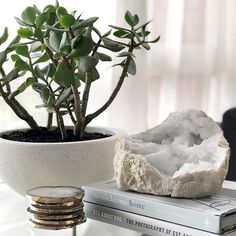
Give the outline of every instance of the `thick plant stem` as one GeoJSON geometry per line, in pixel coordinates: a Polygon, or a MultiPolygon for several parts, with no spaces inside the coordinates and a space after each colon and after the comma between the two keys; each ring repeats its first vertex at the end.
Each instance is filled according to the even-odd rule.
{"type": "Polygon", "coordinates": [[[91,72],[87,72],[86,75],[86,82],[84,91],[82,101],[82,116],[85,116],[86,114],[87,107],[89,96],[90,89],[91,87],[92,80],[91,76],[92,78],[91,72]]]}
{"type": "Polygon", "coordinates": [[[47,129],[50,130],[52,126],[53,118],[53,113],[49,112],[48,115],[47,125],[47,129]]]}
{"type": "Polygon", "coordinates": [[[75,106],[74,109],[76,120],[76,122],[74,126],[74,135],[77,136],[79,135],[80,139],[83,135],[84,119],[81,108],[80,103],[80,95],[77,88],[75,84],[72,84],[71,86],[74,97],[75,106]]]}
{"type": "Polygon", "coordinates": [[[61,136],[61,137],[63,141],[67,139],[67,135],[63,119],[61,114],[58,108],[54,108],[56,113],[57,123],[60,130],[61,136]]]}
{"type": "Polygon", "coordinates": [[[0,93],[5,102],[8,104],[18,117],[23,120],[28,124],[31,129],[38,130],[40,129],[37,123],[32,116],[28,113],[24,107],[20,105],[18,101],[14,98],[10,99],[8,98],[8,94],[4,92],[4,91],[0,82],[0,93]]]}
{"type": "MultiPolygon", "coordinates": [[[[9,95],[11,92],[11,88],[9,84],[7,82],[6,86],[7,92],[9,95]]],[[[4,78],[5,75],[6,76],[4,69],[1,67],[0,68],[0,72],[4,78]]]]}

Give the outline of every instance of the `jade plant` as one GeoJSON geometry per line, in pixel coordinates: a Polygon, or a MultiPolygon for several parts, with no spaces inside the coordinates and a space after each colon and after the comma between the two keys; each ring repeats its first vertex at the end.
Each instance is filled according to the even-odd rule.
{"type": "MultiPolygon", "coordinates": [[[[137,14],[132,15],[129,11],[126,12],[124,18],[127,24],[127,28],[117,26],[109,25],[110,29],[108,32],[102,32],[95,27],[98,17],[93,17],[85,19],[75,11],[71,12],[57,3],[54,5],[47,5],[41,12],[36,5],[27,7],[22,13],[20,18],[14,17],[20,26],[14,39],[0,54],[0,71],[1,75],[0,84],[0,94],[2,99],[6,102],[19,118],[27,122],[31,129],[39,130],[40,128],[33,116],[17,101],[17,96],[22,93],[31,88],[39,94],[42,99],[42,104],[35,107],[40,108],[46,108],[47,121],[47,129],[51,130],[53,118],[55,116],[62,140],[67,140],[67,132],[64,122],[64,117],[68,114],[73,124],[73,134],[77,137],[82,138],[86,127],[91,121],[107,109],[118,93],[126,77],[136,74],[136,68],[134,50],[143,48],[149,51],[151,43],[155,43],[159,40],[159,36],[153,40],[148,39],[149,32],[146,27],[150,22],[139,24],[139,18],[137,14]],[[100,76],[97,68],[98,64],[103,62],[110,62],[114,66],[120,66],[120,76],[117,85],[107,101],[97,110],[90,114],[87,114],[87,107],[90,93],[90,89],[94,81],[98,80],[100,76]],[[115,52],[116,56],[112,58],[110,52],[115,52]],[[9,70],[9,64],[13,66],[9,70]],[[19,85],[16,89],[15,83],[19,85]]],[[[0,44],[6,43],[8,36],[8,30],[6,27],[0,39],[0,44]]]]}

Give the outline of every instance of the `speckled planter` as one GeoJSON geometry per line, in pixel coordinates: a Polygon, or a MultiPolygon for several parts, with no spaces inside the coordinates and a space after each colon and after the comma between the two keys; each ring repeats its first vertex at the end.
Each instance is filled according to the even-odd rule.
{"type": "Polygon", "coordinates": [[[28,189],[39,186],[67,185],[74,186],[80,186],[95,181],[108,179],[113,177],[113,169],[112,164],[113,160],[115,143],[118,137],[124,133],[123,131],[112,129],[90,127],[86,130],[89,132],[99,132],[113,135],[103,139],[79,142],[57,143],[31,143],[10,141],[0,138],[0,178],[9,185],[12,189],[21,194],[24,195],[28,189]]]}

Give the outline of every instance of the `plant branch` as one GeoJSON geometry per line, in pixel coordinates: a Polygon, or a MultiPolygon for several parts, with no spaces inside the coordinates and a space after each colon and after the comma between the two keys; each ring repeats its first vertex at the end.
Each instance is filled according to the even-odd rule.
{"type": "Polygon", "coordinates": [[[14,98],[11,99],[11,101],[8,97],[8,94],[4,92],[4,91],[1,84],[0,85],[0,93],[5,102],[8,104],[18,117],[23,120],[29,125],[31,129],[38,130],[39,128],[38,124],[37,123],[33,118],[27,111],[24,107],[20,105],[18,101],[14,98]]]}
{"type": "Polygon", "coordinates": [[[67,105],[67,110],[72,122],[73,122],[74,126],[76,123],[76,121],[71,110],[69,105],[67,105]]]}
{"type": "Polygon", "coordinates": [[[59,127],[62,139],[62,140],[66,140],[67,138],[67,134],[65,128],[64,122],[61,114],[58,108],[54,107],[54,109],[56,113],[56,115],[58,126],[59,127]]]}
{"type": "MultiPolygon", "coordinates": [[[[6,85],[7,93],[10,94],[11,92],[11,88],[9,84],[10,83],[6,83],[6,85]]],[[[0,68],[0,72],[2,75],[3,78],[4,76],[5,78],[6,74],[3,68],[1,66],[0,68]]]]}
{"type": "Polygon", "coordinates": [[[53,118],[53,113],[49,112],[48,114],[47,125],[47,129],[50,130],[52,126],[53,118]]]}
{"type": "Polygon", "coordinates": [[[77,89],[76,84],[72,84],[71,86],[74,97],[74,110],[76,118],[76,122],[74,128],[74,135],[77,136],[79,134],[81,138],[82,134],[83,127],[84,121],[84,116],[83,118],[80,104],[80,95],[77,89]]]}
{"type": "MultiPolygon", "coordinates": [[[[92,76],[91,71],[90,71],[86,73],[86,81],[84,90],[83,94],[82,103],[82,116],[84,117],[86,115],[88,100],[89,100],[89,96],[92,80],[92,76]]],[[[102,40],[100,38],[93,50],[92,55],[93,57],[97,51],[99,46],[100,46],[102,40]]]]}
{"type": "MultiPolygon", "coordinates": [[[[45,45],[45,50],[47,54],[55,66],[56,68],[58,64],[57,59],[56,61],[53,57],[53,54],[51,50],[46,46],[45,45]]],[[[43,43],[42,41],[41,43],[43,43]]]]}
{"type": "Polygon", "coordinates": [[[82,101],[82,116],[85,116],[86,114],[87,106],[89,97],[90,87],[91,89],[92,77],[91,79],[92,75],[90,70],[89,72],[86,73],[85,87],[84,89],[82,101]]]}
{"type": "MultiPolygon", "coordinates": [[[[95,112],[86,116],[85,119],[85,126],[91,122],[92,120],[98,116],[104,111],[108,108],[113,101],[117,95],[122,85],[127,74],[128,69],[131,58],[131,56],[128,56],[125,63],[123,67],[122,73],[118,82],[116,86],[108,100],[104,105],[95,112]]],[[[134,48],[134,42],[132,38],[131,43],[131,44],[128,52],[132,52],[134,48]]]]}

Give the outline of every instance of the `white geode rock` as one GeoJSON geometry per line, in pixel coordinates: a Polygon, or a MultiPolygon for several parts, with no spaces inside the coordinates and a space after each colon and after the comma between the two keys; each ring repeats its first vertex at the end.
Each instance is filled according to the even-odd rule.
{"type": "Polygon", "coordinates": [[[121,138],[117,143],[116,148],[116,153],[114,159],[114,166],[115,178],[119,189],[126,190],[131,190],[159,195],[168,195],[174,197],[187,197],[191,198],[196,197],[207,196],[219,191],[227,173],[229,160],[229,146],[219,126],[209,117],[204,112],[195,110],[186,110],[172,113],[162,124],[139,134],[121,138]]]}

